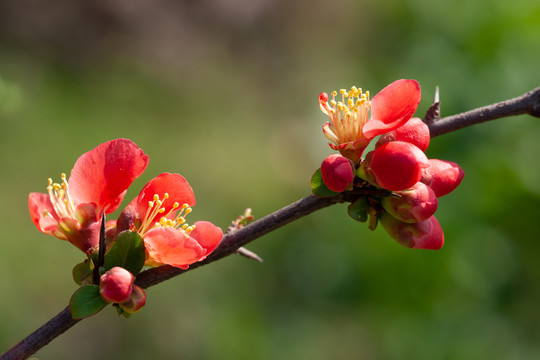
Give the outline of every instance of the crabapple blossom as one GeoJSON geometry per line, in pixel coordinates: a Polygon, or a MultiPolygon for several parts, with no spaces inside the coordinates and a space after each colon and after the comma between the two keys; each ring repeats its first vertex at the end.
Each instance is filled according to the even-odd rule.
{"type": "Polygon", "coordinates": [[[117,222],[117,231],[130,229],[138,232],[144,240],[147,256],[146,265],[154,266],[166,264],[185,269],[191,264],[205,259],[219,244],[223,235],[222,230],[208,221],[199,221],[190,226],[186,221],[186,216],[192,212],[192,207],[196,203],[194,194],[188,182],[179,174],[164,173],[159,175],[144,186],[139,195],[121,213],[117,222]]]}
{"type": "Polygon", "coordinates": [[[74,166],[68,179],[66,175],[62,173],[60,184],[54,183],[52,179],[48,180],[47,193],[30,193],[28,199],[29,211],[33,222],[39,231],[70,242],[86,253],[98,246],[101,217],[102,212],[109,214],[118,208],[132,182],[143,173],[148,163],[148,157],[135,143],[127,139],[116,139],[102,144],[79,157],[74,166]]]}
{"type": "Polygon", "coordinates": [[[352,160],[355,164],[359,162],[363,152],[373,138],[393,130],[407,122],[415,112],[421,97],[420,85],[414,80],[401,79],[393,82],[383,89],[370,100],[369,91],[363,92],[360,88],[353,87],[348,91],[344,89],[340,89],[341,101],[336,100],[337,91],[331,93],[332,98],[329,102],[328,94],[323,92],[319,96],[319,104],[321,109],[331,120],[323,125],[323,133],[331,143],[328,143],[332,149],[337,150],[344,156],[352,160]]]}

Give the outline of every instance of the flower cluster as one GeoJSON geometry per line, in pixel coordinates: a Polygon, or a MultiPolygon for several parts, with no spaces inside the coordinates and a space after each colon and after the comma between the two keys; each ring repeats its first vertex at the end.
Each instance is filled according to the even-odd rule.
{"type": "Polygon", "coordinates": [[[39,231],[70,242],[86,254],[89,258],[74,269],[75,280],[83,286],[94,283],[95,287],[80,296],[98,292],[105,302],[119,304],[123,311],[130,314],[145,304],[144,290],[132,284],[135,277],[144,265],[150,266],[169,265],[185,269],[191,264],[205,259],[219,244],[223,235],[222,230],[208,221],[198,221],[191,225],[185,221],[195,203],[195,196],[188,182],[180,174],[162,173],[146,184],[137,197],[127,205],[118,218],[103,224],[104,214],[109,214],[118,209],[130,185],[147,167],[148,157],[135,143],[127,139],[116,139],[102,144],[81,156],[76,162],[69,178],[63,173],[61,183],[54,183],[52,179],[48,180],[47,193],[30,193],[28,200],[31,219],[39,231]],[[98,267],[98,256],[102,225],[106,226],[106,244],[105,264],[98,277],[91,280],[93,268],[98,267]]]}
{"type": "Polygon", "coordinates": [[[370,228],[374,229],[379,221],[389,234],[402,245],[412,248],[440,249],[444,242],[444,235],[439,223],[433,214],[437,210],[438,198],[454,190],[465,176],[463,171],[456,163],[435,159],[428,159],[425,153],[430,141],[429,127],[420,119],[412,117],[420,101],[421,95],[419,84],[414,80],[401,79],[391,83],[370,100],[369,93],[355,87],[349,91],[340,90],[341,100],[335,100],[339,93],[333,92],[330,102],[327,93],[320,93],[319,100],[320,108],[331,120],[323,125],[323,133],[331,142],[329,147],[340,152],[329,156],[322,162],[320,172],[322,180],[328,189],[334,192],[341,192],[361,187],[371,187],[388,190],[386,195],[363,197],[350,205],[349,212],[355,219],[365,221],[370,215],[370,228]],[[364,151],[371,141],[379,135],[374,149],[363,156],[364,151]]]}

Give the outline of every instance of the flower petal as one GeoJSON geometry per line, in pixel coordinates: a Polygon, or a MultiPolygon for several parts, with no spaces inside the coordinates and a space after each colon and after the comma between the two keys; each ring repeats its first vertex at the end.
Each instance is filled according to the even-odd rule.
{"type": "Polygon", "coordinates": [[[178,202],[181,206],[186,203],[190,206],[194,206],[196,203],[194,194],[192,189],[185,178],[178,174],[162,173],[147,183],[140,193],[137,201],[139,208],[139,213],[142,217],[146,213],[148,206],[148,202],[153,200],[154,195],[157,194],[161,200],[166,192],[170,196],[162,205],[165,209],[165,214],[171,210],[174,203],[178,202]]]}
{"type": "Polygon", "coordinates": [[[168,264],[177,267],[185,268],[189,265],[200,260],[206,254],[206,250],[193,238],[182,231],[172,228],[163,227],[150,230],[144,237],[145,246],[148,254],[148,260],[155,263],[168,264]]]}
{"type": "Polygon", "coordinates": [[[420,86],[417,81],[413,80],[402,79],[393,82],[380,91],[371,101],[371,119],[363,126],[363,134],[368,138],[373,138],[378,135],[388,132],[400,126],[412,116],[416,110],[421,98],[421,93],[420,86]]]}
{"type": "Polygon", "coordinates": [[[142,174],[148,163],[148,157],[135,143],[127,139],[116,139],[102,144],[78,158],[75,164],[68,182],[70,194],[76,204],[87,203],[95,203],[100,210],[110,213],[117,209],[127,189],[136,178],[142,174]]]}
{"type": "MultiPolygon", "coordinates": [[[[29,208],[30,214],[32,221],[38,229],[40,231],[47,234],[53,235],[53,234],[57,227],[59,218],[56,213],[51,203],[49,195],[42,193],[38,193],[34,192],[29,194],[28,201],[29,208]],[[47,216],[44,216],[44,211],[46,211],[51,215],[47,216]]],[[[62,238],[66,239],[65,237],[62,238]]]]}
{"type": "Polygon", "coordinates": [[[205,255],[203,259],[213,251],[218,246],[221,241],[223,234],[222,229],[207,221],[199,221],[195,222],[193,231],[189,235],[196,240],[199,245],[205,249],[205,255]]]}

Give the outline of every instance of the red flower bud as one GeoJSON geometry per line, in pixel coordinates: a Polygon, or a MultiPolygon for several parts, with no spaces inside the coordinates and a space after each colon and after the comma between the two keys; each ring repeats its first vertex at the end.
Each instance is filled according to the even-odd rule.
{"type": "Polygon", "coordinates": [[[100,294],[105,301],[109,303],[122,303],[129,300],[132,292],[133,283],[135,278],[129,271],[121,267],[114,267],[101,276],[100,281],[100,294]]]}
{"type": "Polygon", "coordinates": [[[398,220],[386,213],[383,213],[379,218],[381,223],[390,236],[403,246],[416,249],[427,249],[438,250],[444,245],[444,235],[441,227],[437,219],[433,216],[424,221],[416,223],[405,223],[398,220]]]}
{"type": "Polygon", "coordinates": [[[412,118],[405,123],[405,124],[394,130],[385,134],[381,135],[376,145],[378,147],[390,141],[402,141],[410,143],[417,146],[420,150],[425,151],[428,147],[430,140],[430,136],[429,127],[419,118],[412,118]]]}
{"type": "Polygon", "coordinates": [[[429,166],[424,171],[421,181],[430,187],[434,192],[437,197],[443,196],[453,191],[461,182],[464,176],[464,172],[459,165],[454,162],[436,159],[429,159],[429,166]]]}
{"type": "Polygon", "coordinates": [[[381,199],[381,204],[388,213],[400,221],[408,223],[417,223],[428,219],[434,214],[437,208],[438,202],[434,192],[426,185],[421,182],[418,182],[410,189],[397,192],[400,196],[388,196],[381,199]]]}
{"type": "Polygon", "coordinates": [[[346,158],[339,154],[332,154],[323,161],[321,167],[321,172],[322,178],[326,186],[331,190],[337,192],[341,192],[347,189],[352,184],[355,175],[354,170],[354,164],[350,159],[346,158]]]}
{"type": "Polygon", "coordinates": [[[136,312],[142,308],[146,303],[146,294],[144,290],[137,285],[133,285],[133,290],[130,297],[128,301],[118,304],[126,313],[132,314],[136,312]]]}
{"type": "Polygon", "coordinates": [[[419,181],[422,175],[422,169],[428,166],[428,160],[425,154],[416,146],[410,143],[399,141],[393,141],[384,144],[374,151],[369,164],[364,165],[366,173],[371,173],[375,180],[377,186],[393,191],[398,191],[410,188],[419,181]]]}

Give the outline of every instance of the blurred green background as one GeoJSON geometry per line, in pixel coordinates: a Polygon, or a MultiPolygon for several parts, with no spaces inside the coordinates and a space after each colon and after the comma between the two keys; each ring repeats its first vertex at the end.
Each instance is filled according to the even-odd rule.
{"type": "MultiPolygon", "coordinates": [[[[190,220],[207,219],[224,228],[248,206],[258,218],[309,194],[309,178],[330,150],[320,128],[327,118],[318,110],[318,93],[356,85],[375,93],[394,80],[412,77],[420,82],[424,95],[417,114],[422,117],[432,100],[435,85],[440,85],[443,116],[517,96],[540,85],[540,2],[533,0],[496,0],[436,2],[422,0],[358,1],[240,0],[72,1],[0,0],[0,165],[2,169],[0,221],[0,352],[6,350],[65,307],[76,286],[71,277],[71,268],[84,257],[75,247],[38,232],[28,218],[27,193],[45,190],[48,176],[58,180],[61,172],[69,172],[78,156],[105,141],[122,136],[134,140],[151,157],[147,171],[133,185],[126,198],[126,204],[148,180],[165,171],[182,173],[194,188],[198,201],[190,220]]],[[[325,209],[256,240],[248,247],[266,259],[263,265],[233,256],[149,289],[147,307],[130,319],[119,318],[111,307],[78,324],[35,355],[41,359],[540,359],[540,140],[540,121],[527,115],[485,123],[434,139],[427,155],[459,162],[467,174],[459,190],[441,199],[437,215],[446,233],[446,246],[438,252],[408,250],[396,244],[381,228],[374,232],[347,217],[344,204],[325,209]]]]}

